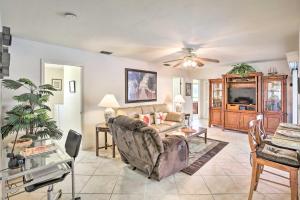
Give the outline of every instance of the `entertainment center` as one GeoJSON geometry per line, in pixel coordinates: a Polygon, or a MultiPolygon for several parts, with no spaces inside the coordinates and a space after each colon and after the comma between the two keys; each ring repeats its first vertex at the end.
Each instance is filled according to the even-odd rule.
{"type": "Polygon", "coordinates": [[[222,78],[209,80],[209,127],[213,126],[218,126],[224,129],[228,129],[246,132],[248,129],[248,125],[251,120],[256,119],[257,114],[264,114],[264,125],[266,132],[273,134],[280,122],[286,122],[287,118],[286,103],[286,83],[287,75],[279,75],[265,76],[260,72],[252,72],[243,77],[239,75],[231,74],[226,74],[222,76],[222,78]]]}

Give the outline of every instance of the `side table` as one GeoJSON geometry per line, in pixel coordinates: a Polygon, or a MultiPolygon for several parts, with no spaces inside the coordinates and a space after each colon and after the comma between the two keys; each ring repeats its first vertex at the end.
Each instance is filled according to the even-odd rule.
{"type": "Polygon", "coordinates": [[[108,146],[109,147],[112,147],[113,153],[113,158],[115,158],[115,143],[112,137],[112,145],[108,145],[107,140],[107,133],[110,133],[109,127],[105,124],[107,123],[100,123],[96,125],[96,156],[99,156],[99,149],[105,148],[106,150],[108,146]],[[101,147],[99,147],[99,134],[100,132],[104,133],[105,141],[104,140],[105,144],[105,145],[101,147]]]}
{"type": "Polygon", "coordinates": [[[190,113],[185,113],[184,116],[185,117],[185,121],[187,121],[187,126],[190,126],[190,115],[191,117],[190,113]]]}

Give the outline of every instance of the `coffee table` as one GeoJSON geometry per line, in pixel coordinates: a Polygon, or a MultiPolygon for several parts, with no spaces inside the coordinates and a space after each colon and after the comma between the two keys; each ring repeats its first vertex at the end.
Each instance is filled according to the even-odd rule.
{"type": "Polygon", "coordinates": [[[182,130],[182,128],[188,128],[186,127],[181,127],[176,130],[168,132],[165,135],[166,137],[172,135],[179,135],[183,136],[187,139],[188,139],[192,137],[204,135],[204,139],[206,145],[207,142],[207,128],[202,127],[198,127],[198,129],[194,129],[194,132],[187,132],[182,130]]]}

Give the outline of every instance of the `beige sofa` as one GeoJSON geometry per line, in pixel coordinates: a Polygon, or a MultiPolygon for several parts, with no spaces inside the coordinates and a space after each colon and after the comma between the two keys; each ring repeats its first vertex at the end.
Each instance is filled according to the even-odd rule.
{"type": "Polygon", "coordinates": [[[184,125],[184,114],[182,113],[172,112],[171,113],[166,104],[155,104],[153,105],[146,105],[131,107],[125,107],[117,109],[116,114],[117,116],[124,115],[133,118],[137,119],[139,118],[139,114],[150,114],[153,118],[155,112],[160,112],[167,113],[166,119],[156,126],[155,121],[154,119],[153,122],[150,126],[159,132],[159,136],[164,136],[164,132],[172,130],[184,125]]]}

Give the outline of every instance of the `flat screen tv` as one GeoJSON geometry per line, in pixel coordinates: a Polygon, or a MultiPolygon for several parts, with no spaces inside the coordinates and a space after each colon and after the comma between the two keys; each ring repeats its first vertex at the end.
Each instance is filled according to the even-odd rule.
{"type": "Polygon", "coordinates": [[[233,104],[251,104],[255,105],[256,103],[256,88],[228,88],[228,103],[233,104]]]}

